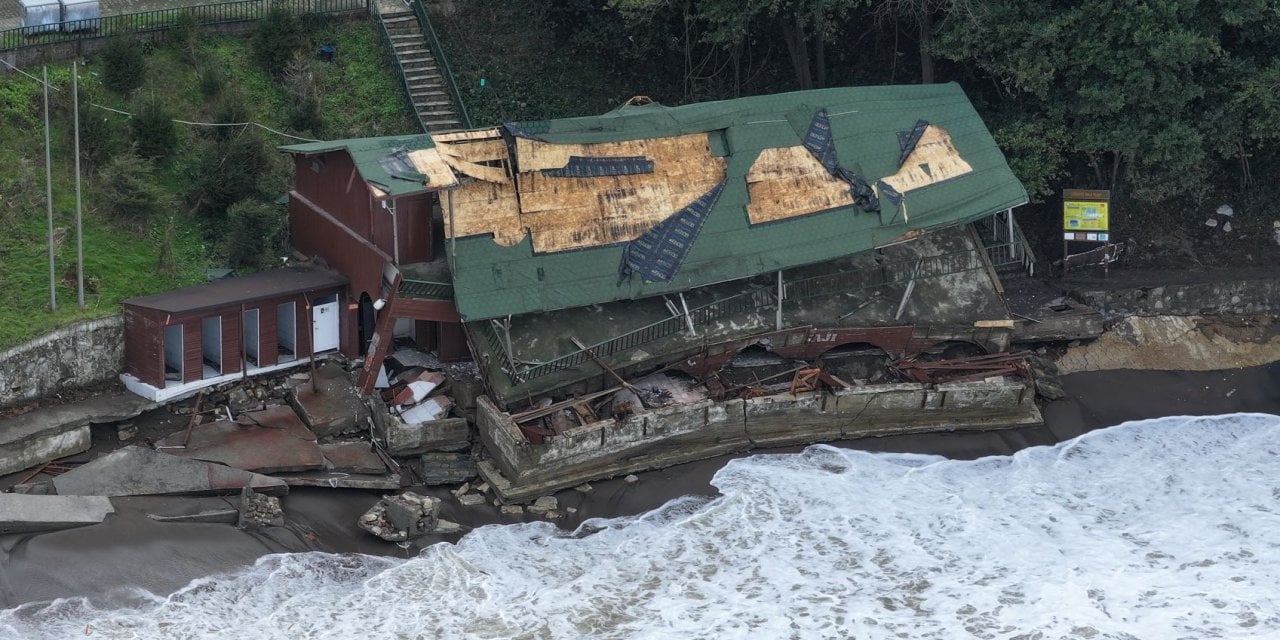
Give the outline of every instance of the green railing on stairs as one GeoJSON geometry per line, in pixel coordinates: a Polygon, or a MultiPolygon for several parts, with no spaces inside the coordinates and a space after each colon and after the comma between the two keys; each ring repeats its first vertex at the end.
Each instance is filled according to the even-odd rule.
{"type": "Polygon", "coordinates": [[[343,13],[368,10],[368,0],[243,0],[104,16],[98,18],[73,21],[35,27],[21,27],[0,31],[0,51],[40,46],[120,35],[167,30],[186,14],[194,15],[201,25],[209,25],[259,20],[272,8],[281,7],[300,15],[343,13]]]}
{"type": "Polygon", "coordinates": [[[368,4],[368,12],[375,25],[380,38],[383,43],[385,50],[398,78],[405,99],[419,124],[420,129],[425,133],[427,129],[414,103],[405,73],[392,39],[375,1],[368,4]]]}
{"type": "Polygon", "coordinates": [[[453,74],[446,55],[431,21],[423,0],[408,0],[424,34],[431,51],[437,62],[441,75],[452,98],[458,117],[464,128],[469,129],[473,127],[455,77],[453,74]]]}

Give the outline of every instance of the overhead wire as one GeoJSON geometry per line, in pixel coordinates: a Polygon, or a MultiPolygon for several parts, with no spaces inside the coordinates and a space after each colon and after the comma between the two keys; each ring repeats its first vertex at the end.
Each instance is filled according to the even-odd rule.
{"type": "MultiPolygon", "coordinates": [[[[191,126],[231,127],[238,126],[242,127],[251,125],[283,137],[306,142],[320,142],[320,140],[293,135],[272,128],[260,123],[252,121],[233,123],[215,123],[192,121],[174,118],[173,122],[191,126]]],[[[62,89],[33,76],[0,57],[0,63],[37,82],[56,92],[61,92],[62,89]]],[[[129,117],[133,117],[132,113],[122,110],[95,103],[90,102],[89,106],[129,117]]]]}

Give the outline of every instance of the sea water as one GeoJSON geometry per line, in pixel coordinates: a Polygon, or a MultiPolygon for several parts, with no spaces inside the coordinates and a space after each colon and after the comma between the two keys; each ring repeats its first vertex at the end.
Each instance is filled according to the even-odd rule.
{"type": "Polygon", "coordinates": [[[127,609],[101,610],[78,598],[0,612],[0,638],[276,639],[333,638],[815,638],[1186,639],[1280,637],[1280,416],[1239,414],[1204,418],[1163,418],[1099,430],[1068,442],[970,462],[930,456],[870,453],[817,446],[795,455],[760,455],[731,462],[714,477],[722,498],[677,500],[643,516],[590,521],[575,532],[562,532],[547,524],[484,527],[465,536],[458,545],[437,544],[411,560],[312,553],[268,556],[244,571],[195,581],[177,593],[127,609]]]}

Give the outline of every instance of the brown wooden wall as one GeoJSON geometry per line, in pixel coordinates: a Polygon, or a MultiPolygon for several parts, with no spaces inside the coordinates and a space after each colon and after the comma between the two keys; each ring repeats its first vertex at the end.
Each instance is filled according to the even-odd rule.
{"type": "Polygon", "coordinates": [[[125,306],[123,312],[125,327],[125,371],[142,381],[155,386],[163,386],[164,380],[163,355],[163,328],[158,320],[145,309],[125,306]]]}
{"type": "Polygon", "coordinates": [[[382,251],[367,240],[355,235],[328,211],[296,192],[291,193],[289,208],[289,218],[291,242],[297,250],[308,256],[320,256],[333,269],[347,276],[350,281],[350,291],[357,300],[361,292],[368,292],[374,300],[382,296],[382,275],[384,266],[391,261],[391,256],[382,251]]]}
{"type": "Polygon", "coordinates": [[[182,315],[172,315],[148,309],[125,307],[125,370],[144,382],[160,388],[164,387],[164,365],[163,334],[166,326],[183,325],[183,382],[193,382],[203,378],[202,322],[204,318],[216,316],[222,318],[222,374],[242,373],[244,365],[243,311],[259,309],[259,368],[280,364],[277,334],[277,309],[279,304],[292,301],[295,305],[296,357],[302,359],[310,357],[312,348],[312,329],[307,304],[317,298],[337,294],[339,307],[338,321],[343,353],[347,352],[347,338],[354,315],[345,312],[348,300],[344,288],[332,288],[304,294],[297,294],[256,301],[248,304],[209,309],[182,315]]]}
{"type": "Polygon", "coordinates": [[[295,156],[295,191],[327,211],[359,236],[367,239],[372,237],[372,213],[382,213],[367,185],[360,177],[347,151],[336,151],[328,153],[310,156],[295,156]],[[312,168],[319,165],[319,173],[312,168]]]}

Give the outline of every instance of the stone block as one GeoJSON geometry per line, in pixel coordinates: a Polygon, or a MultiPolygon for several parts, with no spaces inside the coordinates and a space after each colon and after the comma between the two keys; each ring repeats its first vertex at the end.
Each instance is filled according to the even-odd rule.
{"type": "Polygon", "coordinates": [[[474,458],[468,453],[427,453],[420,456],[414,468],[422,483],[429,486],[455,484],[466,482],[477,477],[478,471],[474,458]]]}
{"type": "Polygon", "coordinates": [[[431,451],[456,451],[470,447],[471,430],[467,420],[460,418],[449,418],[410,425],[394,417],[382,421],[379,436],[390,454],[398,456],[411,455],[431,451]]]}

